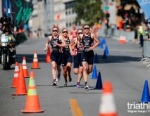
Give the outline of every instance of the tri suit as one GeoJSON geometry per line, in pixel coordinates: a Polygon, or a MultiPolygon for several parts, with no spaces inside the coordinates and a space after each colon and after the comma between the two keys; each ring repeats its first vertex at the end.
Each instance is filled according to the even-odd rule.
{"type": "Polygon", "coordinates": [[[55,42],[59,44],[61,44],[61,41],[59,40],[59,36],[56,38],[54,38],[53,35],[50,41],[50,44],[52,49],[51,56],[52,61],[54,61],[58,64],[56,65],[61,65],[62,59],[62,53],[60,51],[60,47],[56,45],[55,46],[55,42]]]}
{"type": "Polygon", "coordinates": [[[62,66],[66,66],[68,62],[72,63],[72,58],[69,47],[70,43],[70,39],[68,38],[66,39],[65,40],[66,45],[63,49],[63,53],[62,66]]]}
{"type": "Polygon", "coordinates": [[[86,61],[87,63],[92,65],[93,63],[94,51],[93,50],[89,50],[89,49],[92,45],[93,44],[93,40],[91,36],[91,34],[87,36],[83,35],[82,42],[82,43],[84,47],[84,49],[81,56],[82,60],[82,62],[86,61]]]}
{"type": "Polygon", "coordinates": [[[75,48],[77,51],[77,53],[74,57],[74,68],[80,68],[78,67],[82,66],[82,61],[81,57],[83,50],[83,45],[81,40],[78,45],[78,43],[77,43],[75,48]]]}

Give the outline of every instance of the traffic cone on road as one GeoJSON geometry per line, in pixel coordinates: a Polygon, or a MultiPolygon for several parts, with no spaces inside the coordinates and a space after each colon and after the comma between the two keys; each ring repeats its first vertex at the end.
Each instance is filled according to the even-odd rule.
{"type": "Polygon", "coordinates": [[[94,59],[94,63],[98,63],[98,56],[99,55],[95,54],[94,59]]]}
{"type": "Polygon", "coordinates": [[[37,88],[35,84],[34,76],[34,72],[32,71],[31,70],[30,75],[29,84],[27,97],[26,98],[26,102],[24,110],[20,111],[23,113],[40,113],[45,111],[41,109],[39,99],[37,92],[37,88]]]}
{"type": "Polygon", "coordinates": [[[144,84],[143,93],[142,92],[141,102],[148,103],[146,102],[150,102],[150,98],[149,89],[148,81],[146,80],[144,84]]]}
{"type": "Polygon", "coordinates": [[[16,94],[12,94],[13,96],[22,95],[26,95],[27,94],[26,87],[25,79],[23,75],[23,70],[22,66],[23,65],[19,66],[19,75],[17,83],[17,87],[15,93],[16,94]]]}
{"type": "Polygon", "coordinates": [[[96,84],[95,89],[102,89],[102,84],[101,73],[99,71],[96,84]]]}
{"type": "Polygon", "coordinates": [[[103,49],[103,45],[102,38],[100,37],[98,37],[99,43],[100,41],[99,48],[102,49],[103,49]]]}
{"type": "Polygon", "coordinates": [[[47,51],[46,58],[46,63],[50,63],[51,61],[50,49],[49,46],[47,51]]]}
{"type": "Polygon", "coordinates": [[[34,55],[32,66],[32,69],[40,69],[38,61],[37,52],[35,50],[34,55]]]}
{"type": "Polygon", "coordinates": [[[95,64],[92,72],[92,76],[91,79],[97,79],[97,69],[95,64]]]}
{"type": "Polygon", "coordinates": [[[116,107],[113,94],[113,89],[111,84],[108,80],[108,82],[105,82],[103,86],[103,92],[101,98],[101,102],[99,112],[99,116],[117,116],[118,115],[116,111],[116,107]]]}
{"type": "Polygon", "coordinates": [[[107,59],[107,55],[109,55],[109,50],[107,45],[106,44],[103,54],[103,59],[107,59]]]}
{"type": "Polygon", "coordinates": [[[105,49],[106,55],[109,55],[109,50],[107,45],[106,44],[105,49]]]}
{"type": "Polygon", "coordinates": [[[19,74],[19,65],[17,61],[15,64],[15,68],[14,73],[13,82],[11,88],[16,88],[17,87],[17,83],[19,74]]]}
{"type": "Polygon", "coordinates": [[[120,36],[119,41],[121,44],[126,44],[127,42],[126,38],[124,37],[126,36],[120,36]]]}
{"type": "Polygon", "coordinates": [[[27,68],[26,61],[26,57],[23,57],[22,65],[23,67],[23,73],[25,78],[29,78],[28,69],[27,68]]]}

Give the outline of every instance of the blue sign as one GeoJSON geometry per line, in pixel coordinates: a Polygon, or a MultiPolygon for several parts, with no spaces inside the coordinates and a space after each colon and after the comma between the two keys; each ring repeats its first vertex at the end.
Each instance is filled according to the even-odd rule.
{"type": "Polygon", "coordinates": [[[27,30],[28,28],[28,24],[24,24],[24,29],[27,30]]]}
{"type": "Polygon", "coordinates": [[[137,0],[140,6],[144,13],[146,18],[149,19],[150,19],[150,0],[137,0]]]}
{"type": "Polygon", "coordinates": [[[4,0],[4,7],[6,11],[5,12],[5,13],[8,17],[8,0],[4,0]]]}

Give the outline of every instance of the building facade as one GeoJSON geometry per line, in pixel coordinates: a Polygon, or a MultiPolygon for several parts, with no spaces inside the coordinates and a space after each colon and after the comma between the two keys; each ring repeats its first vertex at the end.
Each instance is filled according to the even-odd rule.
{"type": "Polygon", "coordinates": [[[73,10],[73,8],[75,4],[75,0],[32,0],[33,5],[34,9],[33,14],[32,12],[32,17],[30,19],[29,24],[33,31],[39,28],[40,26],[44,32],[45,33],[50,33],[51,29],[54,25],[58,25],[60,29],[67,27],[67,28],[71,27],[71,26],[74,22],[76,17],[76,13],[73,10]]]}
{"type": "Polygon", "coordinates": [[[70,28],[71,26],[74,22],[76,18],[76,14],[73,10],[73,8],[75,4],[75,0],[54,0],[54,21],[55,25],[57,25],[61,28],[68,27],[66,28],[70,28]]]}
{"type": "Polygon", "coordinates": [[[45,8],[44,6],[45,10],[44,8],[45,12],[44,15],[45,13],[45,22],[44,20],[45,28],[45,32],[48,32],[49,33],[51,29],[54,24],[54,0],[45,0],[44,2],[45,6],[44,4],[45,8]]]}
{"type": "Polygon", "coordinates": [[[29,22],[29,26],[31,31],[38,31],[36,30],[41,29],[43,32],[45,29],[45,23],[44,25],[45,19],[45,14],[44,5],[44,1],[42,0],[34,0],[32,1],[33,7],[33,12],[29,22]]]}

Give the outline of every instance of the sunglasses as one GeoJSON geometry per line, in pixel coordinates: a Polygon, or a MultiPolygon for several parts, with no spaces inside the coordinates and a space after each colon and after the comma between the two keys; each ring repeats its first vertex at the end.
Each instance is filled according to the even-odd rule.
{"type": "Polygon", "coordinates": [[[89,29],[89,27],[85,27],[84,29],[89,29]]]}
{"type": "Polygon", "coordinates": [[[78,34],[82,34],[82,32],[78,32],[78,34]]]}
{"type": "Polygon", "coordinates": [[[53,32],[58,32],[58,30],[53,30],[53,32]]]}
{"type": "Polygon", "coordinates": [[[67,31],[63,31],[63,33],[69,33],[67,31]]]}

